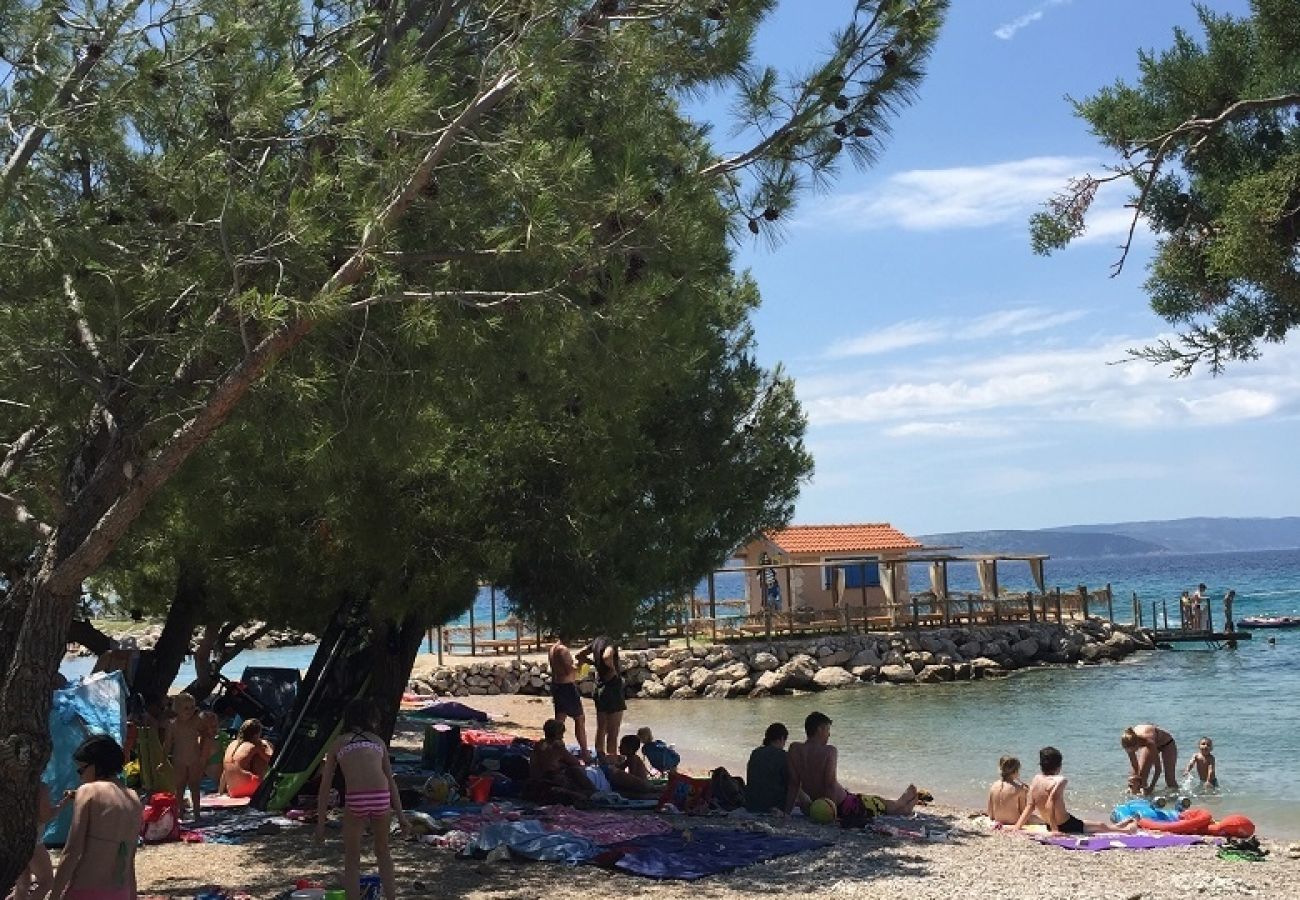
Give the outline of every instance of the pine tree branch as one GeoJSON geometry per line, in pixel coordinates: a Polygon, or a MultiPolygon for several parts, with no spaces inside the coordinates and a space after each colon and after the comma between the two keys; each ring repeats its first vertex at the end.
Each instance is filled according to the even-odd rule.
{"type": "Polygon", "coordinates": [[[48,433],[49,429],[45,424],[41,423],[29,429],[18,437],[10,446],[3,461],[0,461],[0,480],[8,478],[21,464],[33,446],[37,443],[48,433]]]}
{"type": "Polygon", "coordinates": [[[124,6],[110,17],[101,34],[100,40],[87,46],[75,64],[69,71],[58,89],[38,120],[29,127],[0,172],[0,205],[7,203],[18,180],[25,171],[49,133],[48,119],[58,112],[67,108],[79,87],[102,58],[122,27],[131,19],[144,0],[130,0],[124,6]]]}
{"type": "Polygon", "coordinates": [[[456,290],[422,292],[414,291],[403,291],[373,296],[347,304],[347,308],[353,310],[365,309],[380,305],[430,301],[447,299],[454,300],[467,307],[486,309],[508,305],[520,300],[543,297],[559,297],[554,287],[540,290],[520,291],[456,290]]]}
{"type": "Polygon", "coordinates": [[[8,507],[13,518],[19,524],[32,530],[34,534],[41,538],[48,538],[53,532],[52,528],[30,512],[27,506],[17,498],[9,494],[0,492],[0,503],[8,507]]]}

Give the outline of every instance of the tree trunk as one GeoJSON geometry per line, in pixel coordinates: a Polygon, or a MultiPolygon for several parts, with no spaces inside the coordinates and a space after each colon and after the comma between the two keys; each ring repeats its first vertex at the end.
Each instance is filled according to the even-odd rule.
{"type": "Polygon", "coordinates": [[[372,673],[366,696],[373,701],[379,712],[378,734],[386,740],[391,740],[400,706],[401,698],[406,689],[413,665],[429,623],[427,616],[419,612],[409,612],[399,622],[390,618],[375,625],[373,632],[374,638],[370,649],[372,673]]]}
{"type": "Polygon", "coordinates": [[[193,632],[206,609],[207,596],[205,575],[201,567],[188,560],[181,560],[179,564],[174,596],[159,640],[151,650],[143,651],[132,688],[143,697],[165,696],[175,680],[184,659],[190,652],[193,632]]]}
{"type": "Polygon", "coordinates": [[[0,827],[0,894],[7,893],[30,858],[35,845],[37,788],[50,751],[49,715],[53,686],[80,590],[57,590],[50,580],[55,554],[53,546],[48,547],[41,565],[10,589],[0,606],[0,654],[4,667],[0,682],[0,797],[4,798],[0,827]]]}

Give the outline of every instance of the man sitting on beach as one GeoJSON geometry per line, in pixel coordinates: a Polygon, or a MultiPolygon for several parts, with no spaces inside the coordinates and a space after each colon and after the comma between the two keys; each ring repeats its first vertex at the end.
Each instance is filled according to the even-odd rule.
{"type": "Polygon", "coordinates": [[[529,767],[529,778],[525,785],[524,798],[539,803],[558,803],[578,806],[585,805],[595,790],[582,765],[569,751],[564,741],[565,728],[563,722],[556,719],[546,720],[543,726],[543,739],[537,743],[531,755],[529,767]]]}
{"type": "Polygon", "coordinates": [[[847,790],[837,780],[837,750],[829,741],[832,720],[823,713],[813,712],[805,720],[806,743],[793,743],[789,748],[790,778],[784,810],[788,814],[794,806],[801,790],[811,799],[827,798],[836,806],[841,819],[870,818],[883,814],[898,815],[910,815],[918,801],[918,789],[910,783],[899,798],[891,801],[878,796],[853,793],[847,790]]]}
{"type": "MultiPolygon", "coordinates": [[[[789,758],[786,748],[789,735],[785,725],[779,722],[770,724],[765,732],[762,745],[753,750],[748,760],[746,774],[746,809],[756,813],[766,813],[786,810],[789,786],[791,779],[789,758]]],[[[795,802],[801,806],[806,806],[811,800],[805,795],[796,797],[795,802]]]]}
{"type": "Polygon", "coordinates": [[[1064,799],[1067,779],[1060,774],[1064,759],[1058,749],[1048,746],[1040,750],[1040,774],[1036,775],[1030,786],[1028,802],[1013,828],[1023,828],[1035,813],[1047,824],[1049,831],[1070,834],[1078,834],[1117,831],[1133,832],[1137,830],[1136,820],[1129,819],[1117,824],[1083,821],[1067,812],[1064,799]]]}

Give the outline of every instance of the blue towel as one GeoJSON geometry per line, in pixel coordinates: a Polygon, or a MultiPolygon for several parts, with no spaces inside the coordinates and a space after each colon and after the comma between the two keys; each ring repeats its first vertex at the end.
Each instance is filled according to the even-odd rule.
{"type": "Polygon", "coordinates": [[[643,836],[611,847],[594,860],[596,864],[615,867],[630,873],[656,879],[693,880],[806,850],[829,846],[829,842],[814,839],[737,830],[697,828],[690,831],[691,837],[688,841],[681,832],[643,836]]]}
{"type": "Polygon", "coordinates": [[[469,851],[489,851],[503,844],[509,847],[512,853],[529,859],[576,864],[592,858],[600,852],[601,848],[589,839],[566,832],[546,832],[540,821],[533,819],[513,822],[495,822],[484,826],[468,846],[469,851]]]}

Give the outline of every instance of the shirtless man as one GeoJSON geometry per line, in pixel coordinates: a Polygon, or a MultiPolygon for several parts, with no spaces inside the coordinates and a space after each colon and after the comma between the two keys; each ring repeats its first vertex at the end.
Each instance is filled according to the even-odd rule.
{"type": "Polygon", "coordinates": [[[548,660],[552,677],[551,692],[555,720],[563,726],[566,717],[573,718],[576,737],[584,761],[589,758],[584,712],[581,697],[577,685],[577,670],[573,655],[561,637],[548,650],[548,660]]]}
{"type": "Polygon", "coordinates": [[[249,719],[242,723],[236,739],[228,746],[224,756],[222,774],[219,792],[224,792],[233,797],[250,797],[256,792],[267,772],[274,752],[269,742],[262,739],[262,727],[259,719],[249,719]]]}
{"type": "Polygon", "coordinates": [[[73,755],[80,781],[75,796],[71,826],[51,891],[52,900],[132,900],[136,897],[135,854],[141,825],[142,805],[135,793],[118,782],[125,760],[121,747],[111,737],[96,735],[83,742],[73,755]]]}
{"type": "Polygon", "coordinates": [[[172,701],[175,718],[167,732],[163,747],[165,755],[170,758],[175,775],[178,798],[183,809],[185,790],[189,790],[192,806],[193,821],[198,821],[200,817],[200,802],[201,784],[207,760],[211,753],[211,745],[205,737],[205,727],[203,721],[199,718],[195,699],[187,693],[176,694],[172,701]]]}
{"type": "Polygon", "coordinates": [[[583,765],[570,753],[564,742],[564,723],[557,719],[545,721],[543,728],[543,739],[537,743],[530,758],[529,779],[525,786],[525,797],[543,803],[559,802],[571,805],[583,805],[595,791],[594,786],[586,776],[583,765]]]}
{"type": "Polygon", "coordinates": [[[1179,787],[1177,780],[1177,748],[1173,735],[1149,722],[1124,729],[1121,736],[1121,745],[1129,757],[1131,770],[1128,780],[1129,791],[1136,793],[1149,793],[1153,791],[1162,771],[1168,788],[1176,791],[1179,787]]]}
{"type": "Polygon", "coordinates": [[[1017,823],[1027,803],[1028,787],[1020,779],[1020,762],[1016,757],[1004,756],[999,761],[1000,779],[991,785],[988,797],[987,816],[999,825],[1013,825],[1017,823]]]}
{"type": "Polygon", "coordinates": [[[634,733],[623,737],[619,744],[617,754],[606,754],[602,768],[614,791],[625,796],[641,798],[659,797],[662,793],[662,783],[658,785],[651,783],[645,762],[639,756],[640,740],[634,733]]]}
{"type": "Polygon", "coordinates": [[[1067,812],[1064,799],[1067,779],[1060,774],[1063,762],[1062,754],[1056,748],[1050,746],[1040,749],[1040,774],[1035,777],[1029,788],[1029,799],[1013,827],[1018,829],[1024,827],[1035,813],[1047,824],[1049,830],[1054,833],[1079,834],[1113,831],[1135,832],[1138,824],[1132,818],[1118,824],[1083,821],[1067,812]]]}
{"type": "Polygon", "coordinates": [[[919,797],[915,786],[910,784],[898,799],[891,801],[875,795],[861,795],[847,791],[837,780],[837,749],[829,743],[831,719],[821,712],[812,712],[805,720],[806,743],[791,743],[788,753],[790,776],[784,812],[790,814],[801,790],[811,799],[829,798],[845,818],[860,815],[864,810],[868,818],[883,814],[910,815],[919,797]]]}

